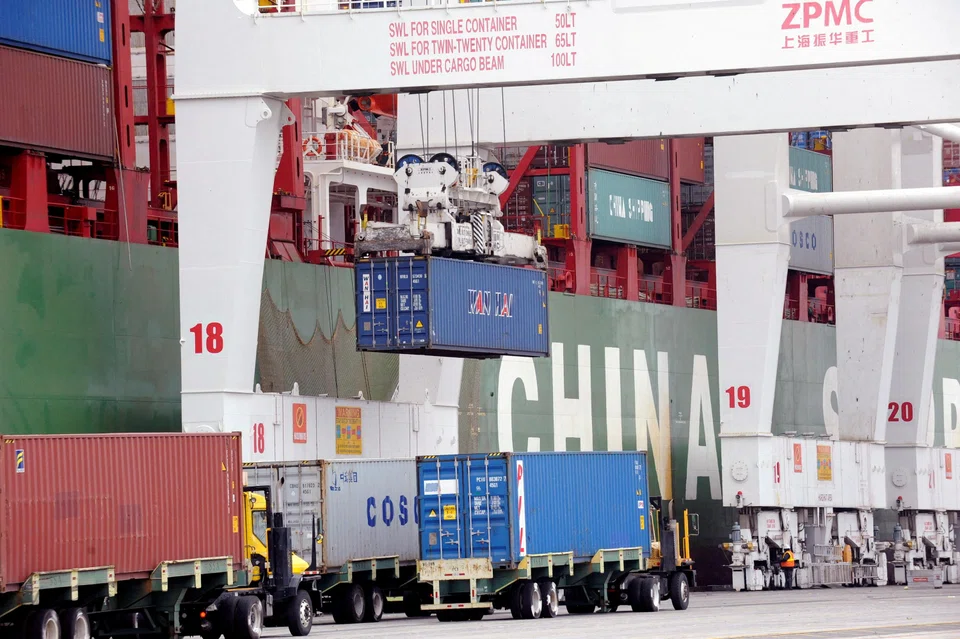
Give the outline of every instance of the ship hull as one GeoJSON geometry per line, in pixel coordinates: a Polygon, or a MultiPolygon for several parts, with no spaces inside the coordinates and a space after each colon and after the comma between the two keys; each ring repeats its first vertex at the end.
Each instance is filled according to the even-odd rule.
{"type": "MultiPolygon", "coordinates": [[[[674,500],[677,516],[685,509],[700,514],[701,534],[690,541],[702,584],[728,584],[729,578],[719,544],[727,540],[734,513],[722,507],[716,314],[708,311],[552,293],[549,300],[551,357],[458,362],[443,369],[443,387],[459,389],[450,398],[430,397],[433,402],[453,401],[459,404],[459,447],[461,452],[556,450],[648,450],[652,492],[674,500]]],[[[180,430],[177,251],[0,229],[0,295],[5,302],[0,309],[0,416],[9,434],[180,430]]],[[[360,390],[366,399],[388,401],[396,397],[402,370],[405,388],[437,387],[436,359],[357,352],[352,270],[268,260],[264,275],[256,379],[264,391],[289,391],[296,381],[302,394],[354,397],[360,390]],[[423,370],[423,384],[414,378],[423,370]]],[[[830,326],[784,321],[774,414],[774,433],[828,434],[836,427],[836,331],[830,326]]],[[[944,446],[944,414],[952,432],[960,410],[960,342],[939,341],[934,384],[935,445],[944,446]]]]}

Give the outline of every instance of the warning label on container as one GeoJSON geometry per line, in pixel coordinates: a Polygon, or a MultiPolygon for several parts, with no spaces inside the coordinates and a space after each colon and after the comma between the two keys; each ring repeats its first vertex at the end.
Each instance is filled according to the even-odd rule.
{"type": "Polygon", "coordinates": [[[428,515],[428,518],[437,518],[437,512],[434,510],[432,508],[428,515]]]}
{"type": "Polygon", "coordinates": [[[443,520],[456,520],[456,505],[444,505],[443,510],[443,520]]]}

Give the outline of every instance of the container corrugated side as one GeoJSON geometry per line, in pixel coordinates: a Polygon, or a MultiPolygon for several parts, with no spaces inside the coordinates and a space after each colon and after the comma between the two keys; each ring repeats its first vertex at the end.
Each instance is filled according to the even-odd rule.
{"type": "Polygon", "coordinates": [[[165,561],[232,556],[235,571],[243,567],[244,547],[241,520],[242,480],[240,435],[231,434],[122,434],[51,436],[4,436],[0,458],[0,588],[7,592],[15,590],[33,573],[94,567],[113,566],[118,580],[147,576],[165,561]]]}
{"type": "Polygon", "coordinates": [[[111,101],[111,70],[106,67],[0,46],[0,77],[3,83],[4,99],[0,101],[0,142],[50,152],[61,152],[94,159],[109,159],[115,156],[115,131],[111,101]]]}
{"type": "Polygon", "coordinates": [[[586,163],[588,167],[606,169],[618,172],[664,180],[668,179],[670,164],[667,139],[647,139],[630,141],[622,144],[590,143],[586,145],[586,163]]]}
{"type": "MultiPolygon", "coordinates": [[[[789,265],[792,269],[814,273],[831,274],[834,270],[834,225],[832,216],[816,216],[799,219],[790,223],[791,247],[789,265]]],[[[790,188],[808,192],[829,192],[833,191],[832,174],[832,158],[827,155],[795,147],[789,147],[790,188]]]]}
{"type": "Polygon", "coordinates": [[[546,274],[542,270],[436,257],[399,257],[359,261],[356,266],[357,338],[358,349],[467,357],[487,357],[503,355],[549,356],[546,274]]]}
{"type": "Polygon", "coordinates": [[[0,43],[67,58],[108,65],[112,62],[111,0],[45,0],[41,2],[29,0],[2,0],[0,4],[0,43]]]}
{"type": "Polygon", "coordinates": [[[402,459],[360,460],[339,460],[326,462],[324,490],[326,499],[324,513],[324,558],[326,567],[341,566],[351,559],[398,555],[401,562],[415,562],[418,558],[418,519],[415,506],[417,491],[417,467],[415,458],[402,459]]]}
{"type": "Polygon", "coordinates": [[[591,237],[598,239],[632,243],[645,246],[671,247],[671,231],[669,183],[592,168],[588,171],[587,184],[588,226],[591,237]]]}
{"type": "Polygon", "coordinates": [[[650,551],[650,511],[646,455],[642,452],[557,452],[553,453],[481,454],[431,457],[418,459],[421,529],[421,559],[489,557],[495,565],[515,564],[528,554],[572,551],[576,562],[589,561],[598,550],[641,546],[646,557],[650,551]]]}
{"type": "Polygon", "coordinates": [[[682,138],[678,139],[678,155],[680,179],[686,182],[691,182],[699,184],[704,183],[705,177],[704,144],[704,138],[682,138]]]}
{"type": "Polygon", "coordinates": [[[284,525],[291,528],[292,550],[310,564],[315,551],[319,568],[328,571],[338,569],[351,560],[380,556],[398,556],[401,562],[413,563],[418,559],[418,521],[415,507],[417,466],[414,458],[394,459],[294,462],[271,464],[247,464],[244,469],[246,485],[271,485],[276,492],[275,509],[284,515],[284,525]],[[315,531],[322,539],[322,543],[316,543],[315,531]]]}

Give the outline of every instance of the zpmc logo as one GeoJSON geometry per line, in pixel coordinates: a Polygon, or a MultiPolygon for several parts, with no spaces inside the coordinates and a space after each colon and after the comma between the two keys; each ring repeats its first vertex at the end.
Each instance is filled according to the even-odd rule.
{"type": "Polygon", "coordinates": [[[306,404],[296,402],[293,406],[293,443],[298,444],[306,444],[308,440],[307,427],[307,408],[306,404]]]}

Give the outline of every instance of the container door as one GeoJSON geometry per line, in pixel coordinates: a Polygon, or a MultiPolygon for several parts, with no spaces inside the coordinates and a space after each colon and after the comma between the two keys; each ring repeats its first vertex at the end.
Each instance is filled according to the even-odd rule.
{"type": "Polygon", "coordinates": [[[460,481],[458,459],[454,456],[421,459],[418,464],[420,527],[420,555],[422,560],[455,559],[464,557],[464,534],[459,505],[460,481]]]}
{"type": "Polygon", "coordinates": [[[358,262],[355,267],[356,286],[357,332],[358,345],[362,347],[382,346],[391,344],[390,318],[389,313],[390,270],[391,263],[379,261],[358,262]]]}
{"type": "Polygon", "coordinates": [[[509,513],[510,496],[508,470],[508,459],[502,455],[490,456],[475,455],[465,459],[461,463],[463,469],[462,473],[465,484],[464,514],[465,524],[470,546],[469,551],[471,558],[490,558],[494,564],[511,561],[509,513]]]}
{"type": "Polygon", "coordinates": [[[396,338],[398,344],[408,346],[429,344],[429,314],[428,261],[422,258],[409,258],[395,260],[395,314],[396,338]]]}

